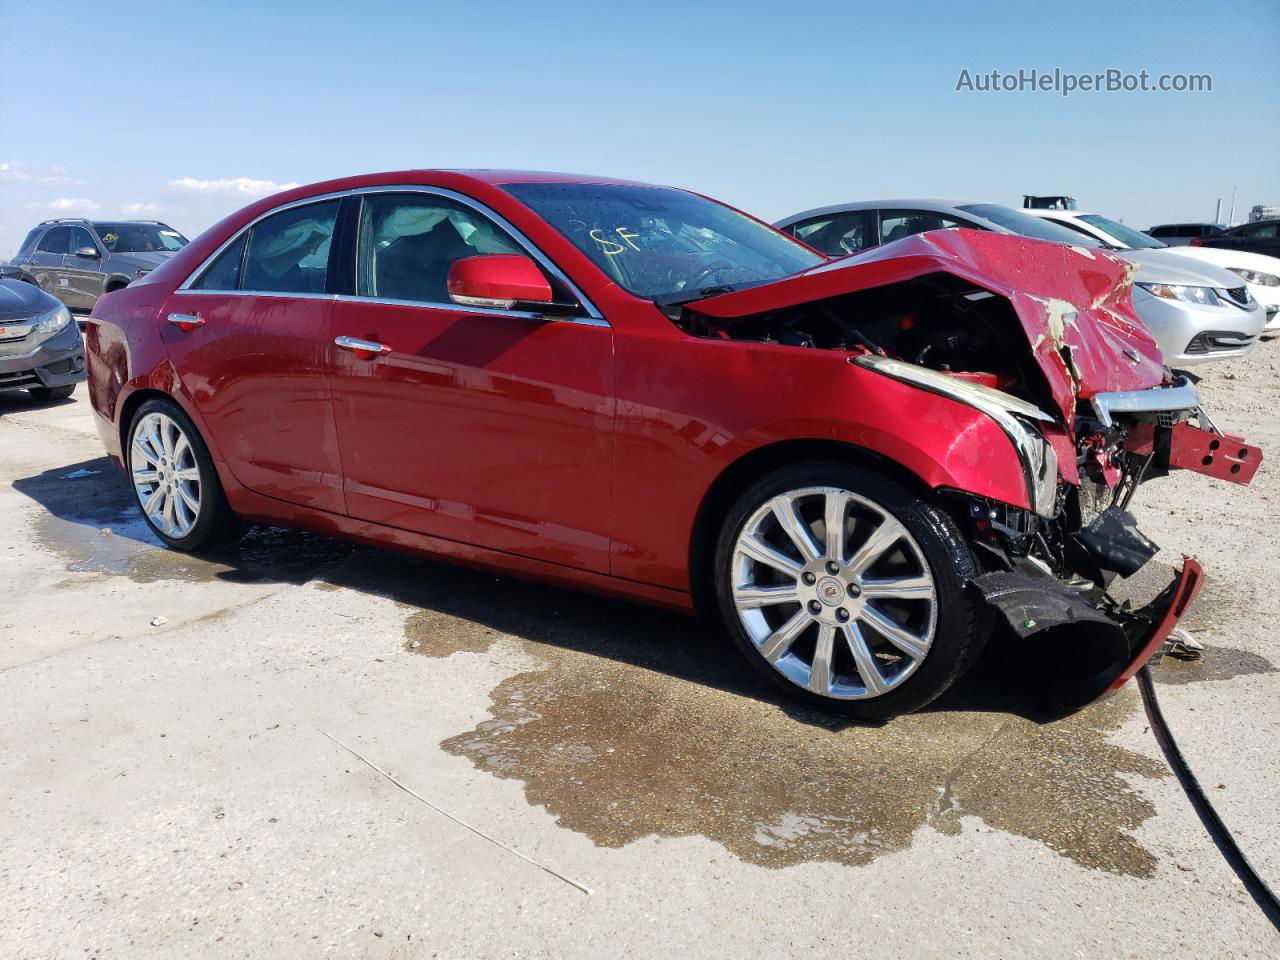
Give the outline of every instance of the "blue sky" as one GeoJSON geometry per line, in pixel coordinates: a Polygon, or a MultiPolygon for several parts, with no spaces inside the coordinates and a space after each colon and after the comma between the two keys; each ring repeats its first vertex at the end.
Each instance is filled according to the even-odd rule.
{"type": "Polygon", "coordinates": [[[276,185],[396,168],[490,166],[588,172],[679,185],[717,196],[768,219],[836,201],[898,196],[949,196],[1018,204],[1023,192],[1071,193],[1085,206],[1143,228],[1160,220],[1205,219],[1237,188],[1237,221],[1257,202],[1280,203],[1280,2],[1257,0],[1217,3],[1080,3],[1032,8],[1032,4],[699,2],[486,4],[271,2],[128,3],[0,1],[0,259],[11,254],[31,224],[49,215],[160,218],[191,235],[276,185]],[[956,93],[960,71],[1072,70],[1209,74],[1211,93],[956,93]]]}

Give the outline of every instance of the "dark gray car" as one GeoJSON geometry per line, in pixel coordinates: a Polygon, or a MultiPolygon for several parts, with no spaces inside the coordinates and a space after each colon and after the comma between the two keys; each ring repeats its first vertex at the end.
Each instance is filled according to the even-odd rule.
{"type": "Polygon", "coordinates": [[[55,400],[70,396],[77,382],[86,379],[84,351],[80,333],[66,306],[31,283],[16,279],[0,278],[0,391],[24,389],[38,400],[55,400]]]}
{"type": "Polygon", "coordinates": [[[166,224],[156,221],[100,221],[59,219],[43,222],[28,234],[12,264],[26,273],[41,288],[56,297],[72,311],[89,312],[99,296],[125,286],[149,272],[188,243],[187,239],[166,224]]]}

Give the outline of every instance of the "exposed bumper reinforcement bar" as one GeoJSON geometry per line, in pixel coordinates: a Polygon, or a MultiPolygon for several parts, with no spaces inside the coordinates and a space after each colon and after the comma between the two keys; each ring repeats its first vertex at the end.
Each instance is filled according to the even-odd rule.
{"type": "Polygon", "coordinates": [[[1180,410],[1197,410],[1201,404],[1197,388],[1184,377],[1172,386],[1135,391],[1097,393],[1090,400],[1101,424],[1109,429],[1113,424],[1112,413],[1149,413],[1180,410]]]}

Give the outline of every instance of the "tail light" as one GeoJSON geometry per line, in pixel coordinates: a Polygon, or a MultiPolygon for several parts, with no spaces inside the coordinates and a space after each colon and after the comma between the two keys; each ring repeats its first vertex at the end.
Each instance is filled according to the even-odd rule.
{"type": "Polygon", "coordinates": [[[1189,245],[1198,247],[1203,245],[1203,239],[1198,237],[1194,237],[1189,240],[1189,245]]]}

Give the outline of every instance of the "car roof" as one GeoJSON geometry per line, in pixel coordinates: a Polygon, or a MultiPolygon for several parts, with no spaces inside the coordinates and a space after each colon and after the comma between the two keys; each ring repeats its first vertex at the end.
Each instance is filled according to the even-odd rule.
{"type": "Polygon", "coordinates": [[[928,212],[947,212],[963,205],[983,202],[967,199],[909,198],[847,202],[808,210],[787,217],[777,222],[775,226],[785,226],[806,219],[825,215],[885,208],[897,208],[921,210],[928,212]]]}
{"type": "Polygon", "coordinates": [[[1079,210],[1067,210],[1036,208],[1019,208],[1022,212],[1045,218],[1063,217],[1072,218],[1078,218],[1086,216],[1104,216],[1091,211],[1079,210]]]}

